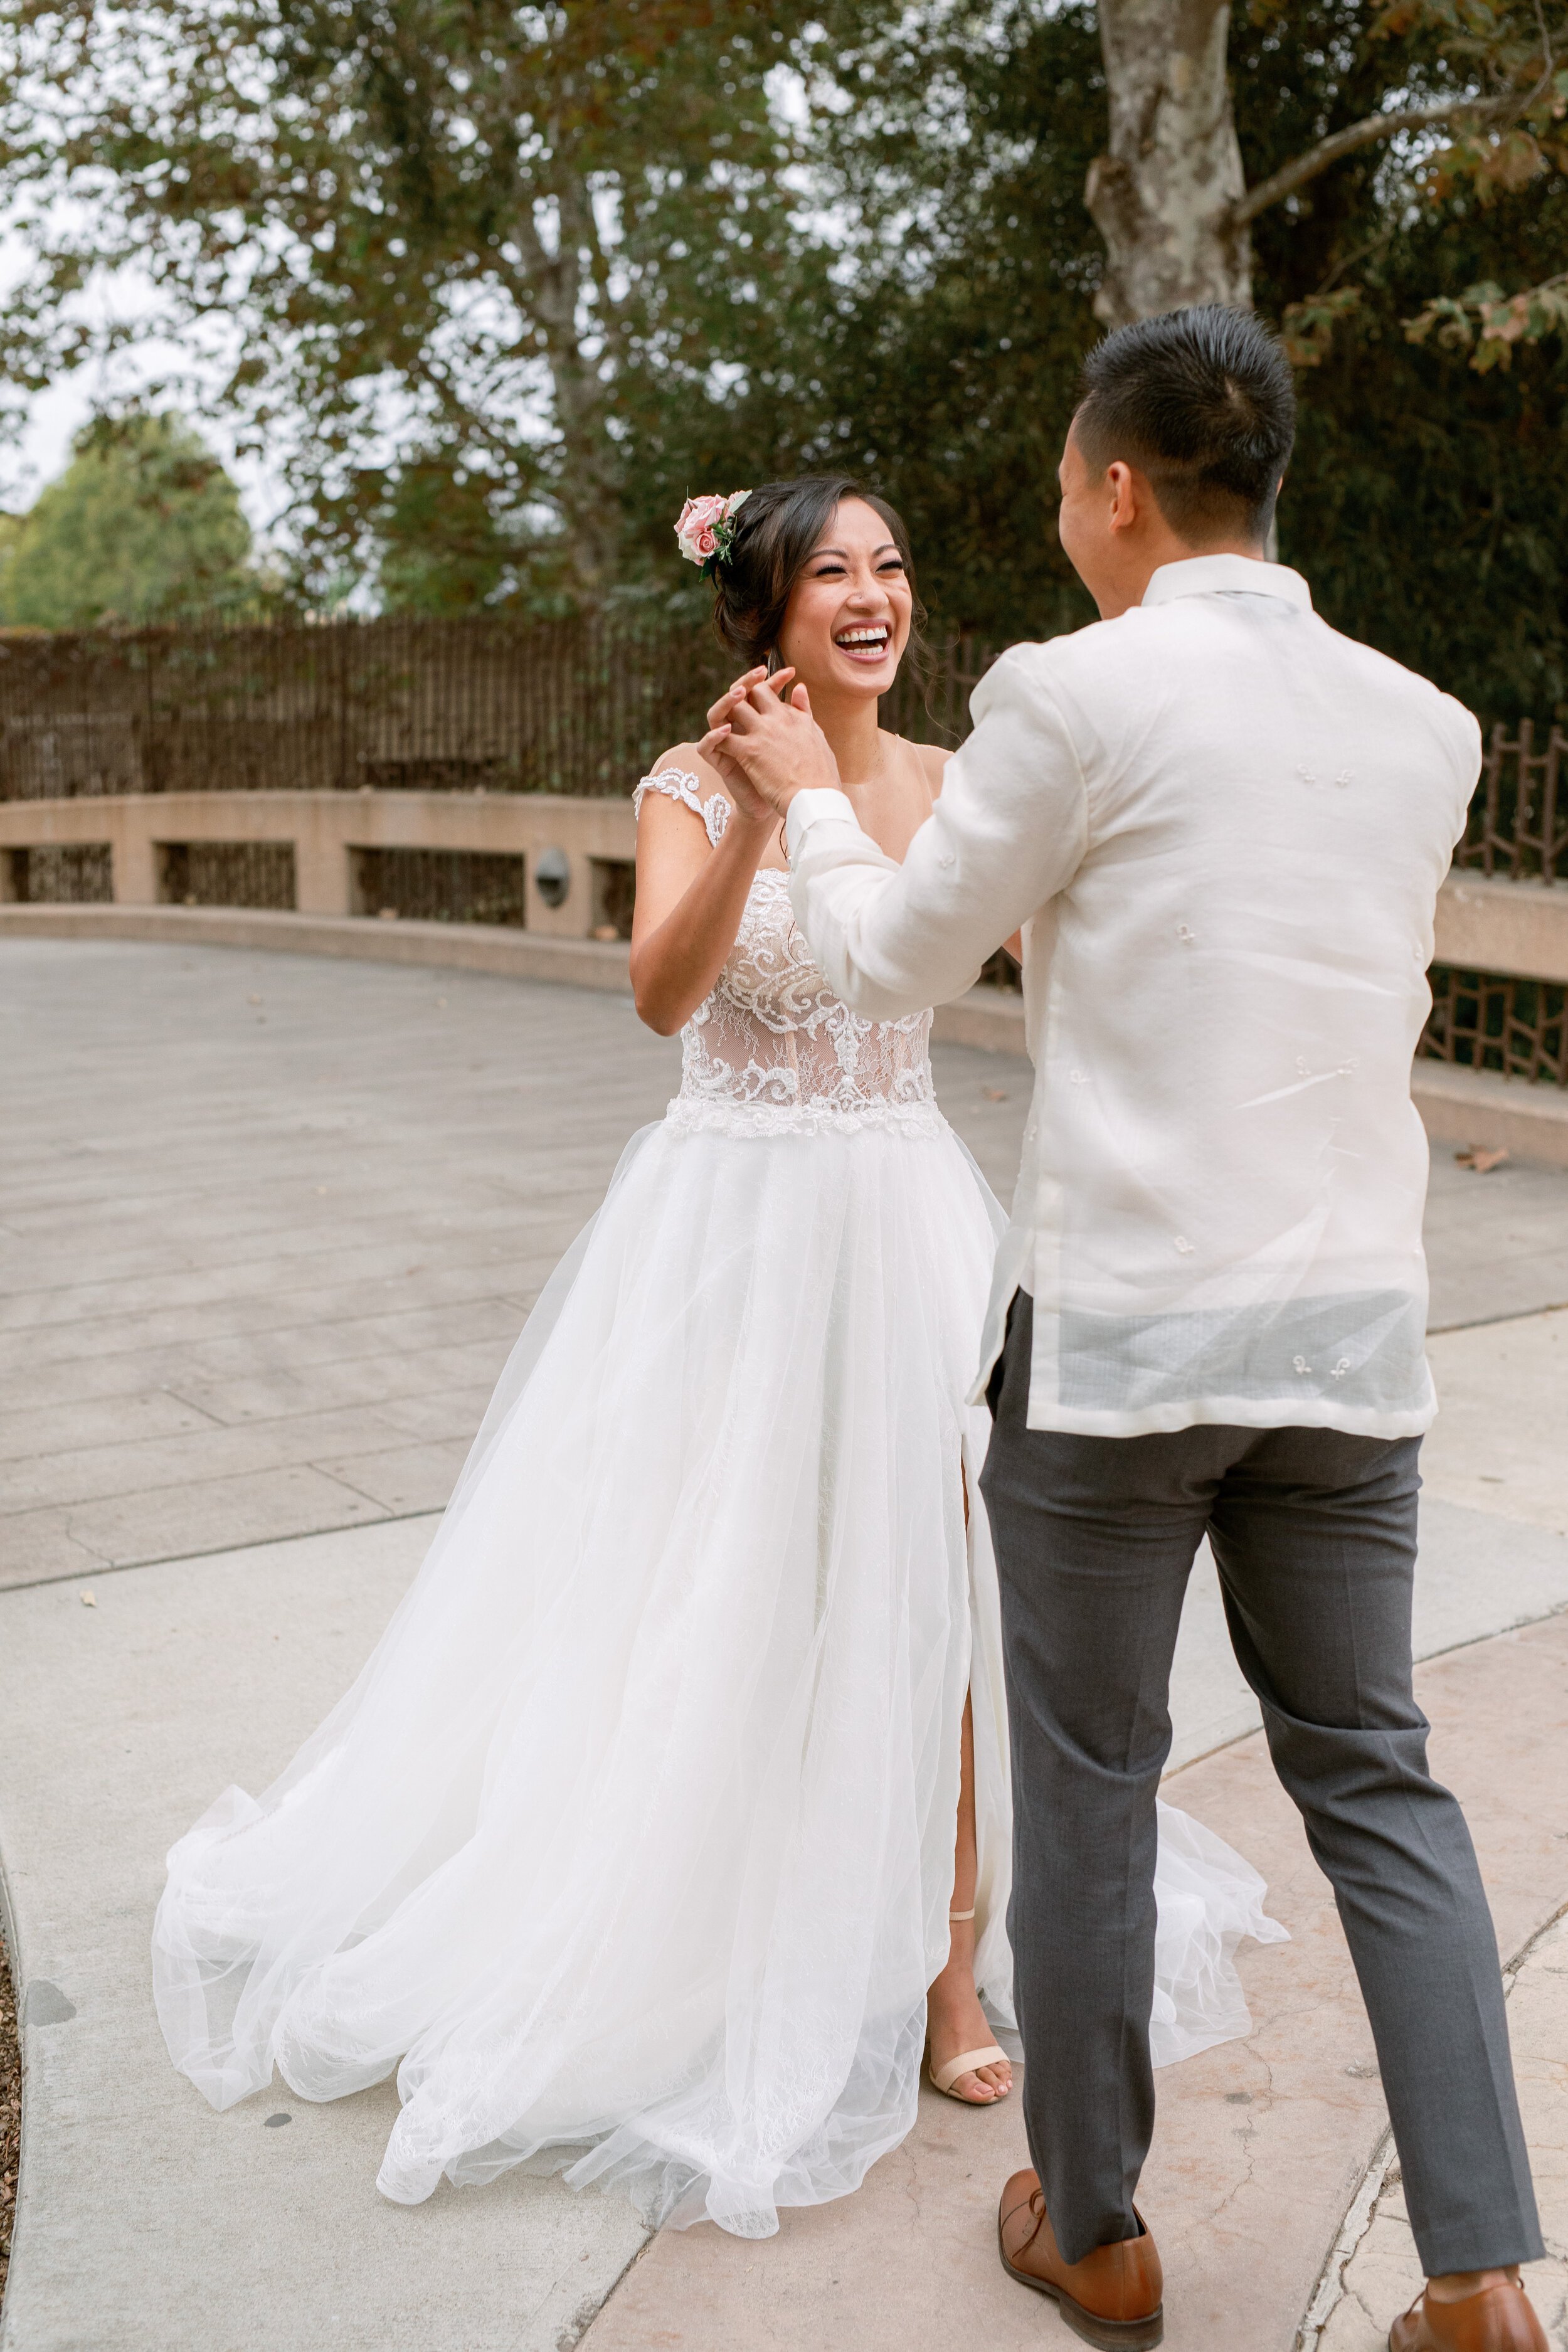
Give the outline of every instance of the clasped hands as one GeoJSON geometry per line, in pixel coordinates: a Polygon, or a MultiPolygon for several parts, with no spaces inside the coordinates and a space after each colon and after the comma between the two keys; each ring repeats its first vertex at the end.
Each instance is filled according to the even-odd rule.
{"type": "Polygon", "coordinates": [[[741,677],[709,710],[709,730],[698,748],[721,776],[742,817],[754,823],[772,822],[785,814],[796,791],[811,788],[842,789],[837,761],[824,733],[812,716],[805,687],[800,684],[787,699],[796,672],[788,667],[770,675],[760,666],[741,677]]]}

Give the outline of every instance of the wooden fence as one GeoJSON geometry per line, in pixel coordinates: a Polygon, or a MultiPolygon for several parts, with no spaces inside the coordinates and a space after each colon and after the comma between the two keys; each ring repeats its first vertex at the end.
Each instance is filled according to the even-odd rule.
{"type": "MultiPolygon", "coordinates": [[[[707,632],[656,615],[616,613],[552,622],[384,619],[327,625],[0,635],[0,800],[220,790],[352,791],[361,787],[625,795],[662,749],[701,731],[705,709],[732,673],[732,662],[707,632]]],[[[962,638],[938,647],[929,693],[909,675],[888,698],[888,722],[921,740],[958,741],[967,726],[967,694],[995,649],[962,638]]]]}

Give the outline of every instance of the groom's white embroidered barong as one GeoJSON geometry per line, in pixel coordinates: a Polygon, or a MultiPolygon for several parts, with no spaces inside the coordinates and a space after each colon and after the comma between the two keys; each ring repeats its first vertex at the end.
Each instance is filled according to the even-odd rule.
{"type": "Polygon", "coordinates": [[[1407,1076],[1427,1009],[1433,904],[1479,770],[1479,729],[1462,705],[1315,616],[1306,582],[1289,569],[1223,554],[1163,566],[1139,607],[1116,620],[1005,654],[973,693],[974,732],[949,764],[939,804],[898,866],[860,829],[844,793],[806,790],[792,801],[787,824],[795,915],[830,985],[860,1013],[886,1019],[961,993],[1001,940],[1024,926],[1026,1029],[1037,1075],[1011,1223],[998,1256],[979,1385],[1000,1350],[1007,1302],[1020,1286],[1035,1298],[1029,1425],[1120,1437],[1203,1423],[1324,1426],[1384,1438],[1421,1433],[1436,1410],[1424,1350],[1426,1281],[1420,1231],[1427,1155],[1407,1076]]]}

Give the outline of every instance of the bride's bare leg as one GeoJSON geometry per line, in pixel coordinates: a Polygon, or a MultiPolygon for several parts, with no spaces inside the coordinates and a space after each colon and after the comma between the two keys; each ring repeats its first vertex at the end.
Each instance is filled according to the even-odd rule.
{"type": "MultiPolygon", "coordinates": [[[[979,2001],[973,1979],[974,1921],[952,1922],[949,1961],[928,1991],[928,2021],[933,2063],[937,2068],[962,2051],[978,2049],[995,2039],[979,2001]]],[[[951,1908],[955,1912],[973,1909],[977,1869],[972,1704],[966,1695],[961,1738],[961,1782],[951,1908]]],[[[958,2096],[973,2104],[991,2104],[1011,2088],[1011,2066],[1005,2063],[991,2063],[960,2076],[952,2087],[958,2096]]]]}

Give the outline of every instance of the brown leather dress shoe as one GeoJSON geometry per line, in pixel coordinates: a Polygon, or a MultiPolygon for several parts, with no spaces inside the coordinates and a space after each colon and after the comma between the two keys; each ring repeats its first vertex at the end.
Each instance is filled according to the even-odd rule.
{"type": "Polygon", "coordinates": [[[1424,2292],[1408,2312],[1394,2322],[1389,2339],[1390,2352],[1551,2352],[1548,2336],[1521,2284],[1497,2284],[1457,2302],[1438,2302],[1424,2292]]]}
{"type": "Polygon", "coordinates": [[[1142,2352],[1163,2342],[1163,2274],[1159,2256],[1146,2227],[1139,2238],[1100,2247],[1076,2264],[1065,2263],[1058,2247],[1036,2171],[1027,2168],[1012,2176],[1003,2192],[997,2219],[1002,2264],[1013,2279],[1055,2299],[1065,2322],[1083,2339],[1107,2352],[1142,2352]]]}

